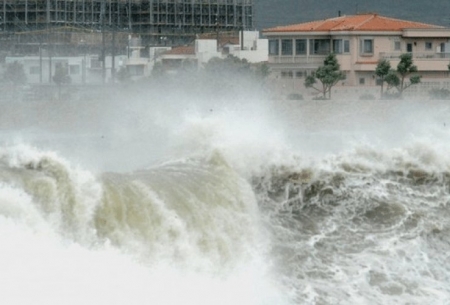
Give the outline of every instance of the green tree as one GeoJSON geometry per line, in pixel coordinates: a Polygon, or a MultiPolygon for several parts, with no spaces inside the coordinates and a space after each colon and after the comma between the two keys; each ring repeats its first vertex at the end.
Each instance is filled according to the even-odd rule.
{"type": "Polygon", "coordinates": [[[27,80],[26,77],[24,70],[23,65],[17,61],[13,61],[15,62],[9,63],[6,65],[6,69],[4,73],[3,78],[5,81],[9,81],[13,83],[15,85],[20,85],[25,84],[27,80]]]}
{"type": "Polygon", "coordinates": [[[231,92],[239,92],[245,95],[246,89],[256,86],[261,88],[268,73],[268,69],[267,65],[250,63],[248,60],[239,58],[230,54],[224,58],[214,57],[204,64],[202,68],[198,71],[198,75],[200,78],[203,85],[204,85],[202,91],[222,96],[230,93],[231,92]]]}
{"type": "Polygon", "coordinates": [[[63,84],[67,84],[71,83],[71,78],[70,78],[68,69],[67,65],[63,65],[63,63],[59,62],[55,64],[55,72],[53,76],[53,82],[57,84],[58,88],[58,99],[61,99],[61,87],[63,84]]]}
{"type": "Polygon", "coordinates": [[[314,89],[322,93],[325,99],[328,92],[328,98],[332,99],[331,98],[331,91],[332,87],[336,85],[339,81],[345,79],[345,74],[340,70],[340,66],[337,59],[335,54],[331,52],[326,58],[323,65],[318,68],[313,75],[307,76],[304,83],[305,87],[314,89]],[[317,82],[318,79],[322,85],[320,89],[314,86],[317,82]]]}
{"type": "Polygon", "coordinates": [[[187,72],[191,72],[196,70],[197,68],[197,61],[192,59],[184,59],[181,64],[182,71],[187,72]]]}
{"type": "Polygon", "coordinates": [[[205,72],[209,74],[220,75],[229,74],[233,74],[238,73],[242,75],[252,75],[253,71],[251,64],[245,59],[241,59],[233,55],[229,55],[225,58],[221,58],[215,57],[210,59],[203,67],[205,72]]]}
{"type": "Polygon", "coordinates": [[[411,86],[420,83],[421,79],[421,76],[416,74],[418,71],[417,66],[413,65],[412,54],[410,53],[406,53],[401,55],[400,56],[400,61],[397,66],[396,70],[391,69],[385,78],[386,83],[389,85],[389,89],[395,87],[398,91],[401,98],[404,91],[411,86]],[[406,80],[409,75],[409,82],[406,80]]]}
{"type": "Polygon", "coordinates": [[[263,64],[258,64],[256,69],[255,71],[256,77],[263,80],[270,74],[270,70],[269,66],[265,63],[261,63],[263,64]]]}
{"type": "Polygon", "coordinates": [[[390,69],[391,71],[391,66],[389,61],[385,59],[380,59],[375,70],[375,73],[380,80],[381,85],[380,83],[381,88],[380,97],[381,99],[383,96],[383,90],[385,79],[385,78],[389,73],[390,69]]]}
{"type": "Polygon", "coordinates": [[[247,59],[241,59],[233,55],[229,55],[224,58],[215,57],[211,58],[208,62],[203,65],[202,71],[210,77],[219,78],[223,80],[226,78],[236,79],[234,78],[239,75],[244,78],[240,78],[242,80],[246,79],[250,81],[260,81],[265,79],[270,72],[267,64],[254,64],[250,63],[247,59]]]}

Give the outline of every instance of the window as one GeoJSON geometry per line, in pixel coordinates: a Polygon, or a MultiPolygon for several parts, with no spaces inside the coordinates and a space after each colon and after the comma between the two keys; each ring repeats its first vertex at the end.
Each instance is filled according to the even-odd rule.
{"type": "Polygon", "coordinates": [[[360,53],[363,55],[369,55],[373,54],[373,39],[362,39],[361,42],[361,48],[360,53]]]}
{"type": "Polygon", "coordinates": [[[303,71],[296,71],[296,78],[302,78],[304,75],[303,71]]]}
{"type": "Polygon", "coordinates": [[[360,85],[364,85],[365,83],[365,78],[359,78],[359,83],[360,85]]]}
{"type": "Polygon", "coordinates": [[[296,55],[306,55],[307,51],[307,43],[306,39],[296,39],[296,55]]]}
{"type": "Polygon", "coordinates": [[[350,53],[350,41],[348,40],[344,40],[344,53],[350,53]]]}
{"type": "Polygon", "coordinates": [[[343,43],[342,39],[337,39],[339,40],[333,40],[333,53],[338,54],[344,53],[343,52],[343,43]]]}
{"type": "Polygon", "coordinates": [[[273,39],[269,40],[269,55],[279,55],[279,40],[277,39],[273,39]]]}
{"type": "Polygon", "coordinates": [[[413,51],[413,47],[412,43],[407,43],[407,52],[410,53],[413,51]]]}
{"type": "Polygon", "coordinates": [[[313,55],[326,55],[330,53],[330,40],[328,39],[310,39],[310,54],[313,55]]]}
{"type": "Polygon", "coordinates": [[[337,39],[335,40],[333,40],[333,53],[337,54],[348,53],[350,52],[350,45],[349,40],[337,39]]]}
{"type": "Polygon", "coordinates": [[[293,78],[293,71],[282,71],[281,74],[281,78],[293,78]]]}
{"type": "Polygon", "coordinates": [[[396,51],[400,51],[401,49],[401,42],[399,41],[394,41],[394,50],[396,51]]]}
{"type": "Polygon", "coordinates": [[[38,66],[34,66],[30,67],[30,74],[34,75],[39,74],[40,74],[40,67],[38,66]]]}
{"type": "Polygon", "coordinates": [[[281,42],[281,55],[293,55],[293,43],[292,39],[283,39],[281,42]]]}
{"type": "Polygon", "coordinates": [[[432,42],[425,42],[425,50],[432,50],[433,47],[432,42]]]}

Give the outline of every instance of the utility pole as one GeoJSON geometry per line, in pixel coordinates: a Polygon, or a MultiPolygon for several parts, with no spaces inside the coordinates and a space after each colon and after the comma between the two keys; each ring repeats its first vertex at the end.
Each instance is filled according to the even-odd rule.
{"type": "Polygon", "coordinates": [[[105,55],[106,57],[105,46],[105,0],[103,0],[101,6],[102,4],[101,10],[101,14],[102,42],[102,81],[104,85],[106,81],[106,62],[105,55]]]}
{"type": "Polygon", "coordinates": [[[6,31],[7,28],[6,27],[7,22],[6,17],[6,1],[3,1],[3,31],[7,32],[6,31]]]}
{"type": "Polygon", "coordinates": [[[216,35],[217,47],[217,51],[220,51],[219,33],[219,23],[218,12],[217,12],[215,20],[216,21],[215,26],[216,24],[216,35]]]}
{"type": "Polygon", "coordinates": [[[241,30],[241,34],[240,36],[241,40],[240,38],[241,42],[240,40],[241,47],[241,50],[244,50],[244,28],[242,25],[241,30]]]}
{"type": "Polygon", "coordinates": [[[49,83],[52,83],[52,57],[50,45],[48,45],[48,51],[47,49],[49,60],[49,83]]]}
{"type": "Polygon", "coordinates": [[[50,0],[47,0],[46,10],[47,30],[47,49],[49,61],[49,84],[53,83],[52,82],[52,52],[53,46],[51,42],[52,37],[51,36],[51,31],[50,6],[50,0]]]}
{"type": "Polygon", "coordinates": [[[39,81],[41,85],[42,83],[42,42],[40,42],[39,45],[39,75],[40,73],[39,77],[39,81]]]}
{"type": "Polygon", "coordinates": [[[116,75],[115,66],[115,36],[116,32],[115,27],[114,25],[110,25],[112,26],[112,61],[111,74],[113,84],[115,81],[115,73],[116,75]]]}

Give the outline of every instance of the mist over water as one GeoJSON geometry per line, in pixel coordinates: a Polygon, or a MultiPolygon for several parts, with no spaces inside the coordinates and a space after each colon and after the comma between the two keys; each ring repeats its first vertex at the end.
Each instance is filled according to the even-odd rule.
{"type": "Polygon", "coordinates": [[[0,232],[1,256],[0,297],[5,304],[247,304],[446,304],[450,298],[449,239],[449,213],[450,160],[449,105],[443,101],[356,101],[291,101],[271,100],[261,86],[240,82],[241,86],[187,78],[174,85],[166,82],[115,88],[76,100],[2,103],[0,134],[0,232]]]}

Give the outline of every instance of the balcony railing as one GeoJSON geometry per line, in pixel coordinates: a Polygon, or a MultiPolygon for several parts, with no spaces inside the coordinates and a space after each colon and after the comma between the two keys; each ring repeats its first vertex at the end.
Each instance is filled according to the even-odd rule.
{"type": "MultiPolygon", "coordinates": [[[[419,53],[417,52],[413,52],[412,55],[413,59],[428,60],[436,60],[443,59],[448,60],[450,57],[450,52],[439,52],[435,53],[431,52],[425,52],[419,53]]],[[[385,52],[381,52],[380,54],[380,58],[385,59],[399,59],[400,55],[404,53],[402,52],[395,52],[389,53],[385,52]]]]}
{"type": "Polygon", "coordinates": [[[276,64],[311,64],[318,65],[323,64],[323,62],[326,57],[325,55],[323,56],[315,55],[313,56],[269,56],[269,63],[276,64]]]}

